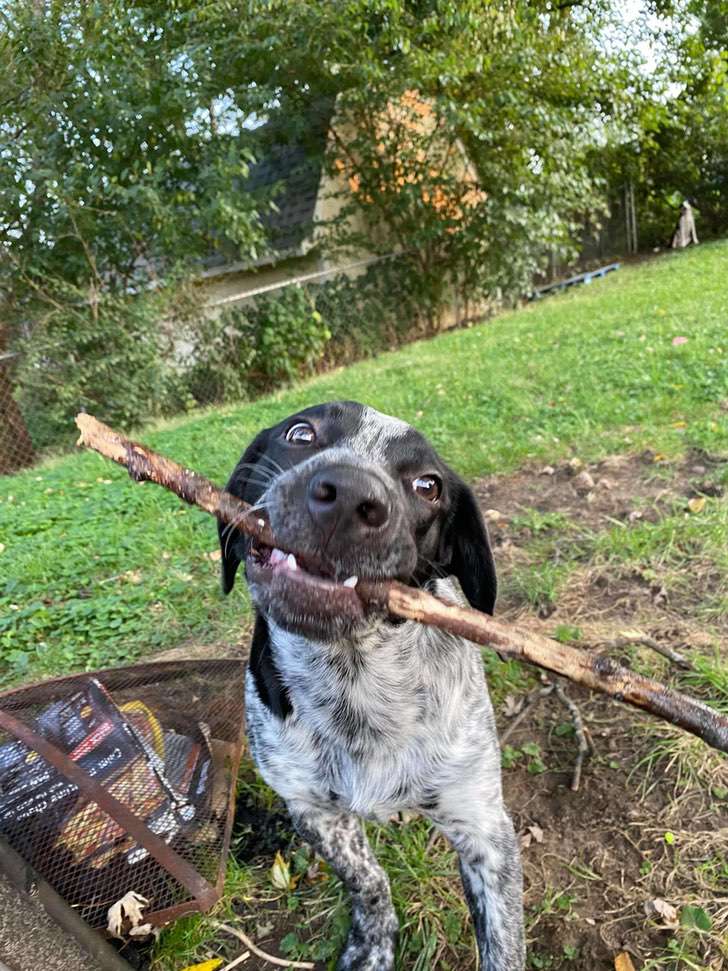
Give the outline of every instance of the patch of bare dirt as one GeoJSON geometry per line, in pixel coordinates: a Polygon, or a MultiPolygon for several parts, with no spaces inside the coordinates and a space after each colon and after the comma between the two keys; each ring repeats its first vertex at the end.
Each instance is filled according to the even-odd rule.
{"type": "MultiPolygon", "coordinates": [[[[594,743],[594,754],[585,764],[579,792],[570,791],[577,744],[573,734],[557,734],[568,726],[569,715],[552,696],[540,703],[507,740],[511,747],[538,745],[547,772],[531,775],[524,759],[514,768],[504,770],[505,799],[524,842],[522,849],[526,906],[530,914],[529,953],[554,963],[537,966],[613,971],[615,955],[628,950],[638,969],[647,958],[663,953],[672,931],[660,926],[660,918],[646,916],[652,900],[664,900],[679,912],[686,904],[713,908],[715,889],[700,885],[700,867],[728,852],[728,803],[712,800],[710,785],[728,782],[728,764],[713,752],[697,752],[708,759],[694,778],[680,780],[677,765],[667,757],[652,767],[640,763],[654,753],[655,738],[645,731],[647,719],[569,684],[569,696],[577,702],[594,743]]],[[[719,970],[724,966],[715,941],[705,941],[705,968],[719,970]]],[[[683,741],[677,731],[666,727],[666,736],[676,740],[677,758],[683,741]]],[[[501,731],[507,730],[508,720],[500,716],[501,731]]]]}
{"type": "Polygon", "coordinates": [[[523,469],[509,475],[493,475],[478,481],[474,489],[498,544],[502,529],[512,518],[534,508],[542,513],[558,513],[587,529],[596,530],[608,528],[616,521],[626,523],[642,520],[654,521],[677,500],[687,501],[697,496],[721,496],[724,489],[711,478],[713,471],[726,463],[725,459],[695,450],[681,463],[670,463],[658,454],[648,451],[635,455],[613,455],[593,464],[586,464],[576,457],[558,464],[523,469]]]}
{"type": "MultiPolygon", "coordinates": [[[[694,604],[726,581],[706,564],[687,599],[682,594],[669,603],[667,593],[659,579],[636,569],[627,572],[598,569],[588,562],[591,538],[600,531],[647,522],[653,523],[683,507],[687,514],[691,501],[722,496],[725,490],[715,475],[725,466],[727,459],[696,450],[679,462],[669,462],[662,456],[648,451],[638,455],[615,455],[589,465],[575,458],[556,465],[526,468],[505,476],[494,475],[478,481],[474,488],[489,526],[500,576],[506,580],[498,608],[500,615],[521,622],[550,618],[551,624],[607,621],[625,625],[646,620],[664,630],[690,628],[690,595],[694,604]],[[547,560],[554,564],[574,554],[582,543],[584,567],[575,572],[556,601],[542,603],[537,610],[508,590],[508,579],[520,566],[533,562],[532,542],[549,535],[554,539],[547,560]]],[[[728,618],[716,624],[728,630],[728,618]]]]}
{"type": "MultiPolygon", "coordinates": [[[[712,861],[728,856],[728,801],[711,798],[712,787],[722,794],[728,785],[728,762],[697,740],[569,683],[567,693],[577,703],[594,744],[594,754],[586,761],[579,792],[569,789],[577,750],[568,712],[553,695],[535,704],[506,741],[517,752],[536,745],[547,771],[538,771],[539,762],[521,753],[513,768],[503,770],[506,800],[524,840],[525,900],[531,919],[529,952],[545,967],[614,971],[616,954],[628,950],[636,967],[664,952],[675,929],[649,910],[656,899],[679,911],[687,905],[713,909],[716,931],[728,924],[728,898],[717,906],[714,886],[703,879],[712,861]]],[[[480,480],[475,489],[488,522],[501,577],[534,559],[534,542],[547,533],[558,534],[560,521],[571,538],[642,521],[655,522],[696,497],[723,495],[713,475],[724,460],[698,452],[675,464],[649,452],[636,456],[614,456],[589,466],[577,460],[480,480]]],[[[559,624],[578,625],[578,642],[585,647],[605,650],[629,664],[613,643],[628,626],[683,651],[714,649],[720,636],[702,629],[690,613],[706,592],[705,584],[695,583],[691,603],[670,604],[656,581],[636,571],[613,575],[593,567],[587,556],[546,612],[512,596],[499,604],[501,615],[547,635],[559,624]]],[[[696,936],[694,967],[723,970],[725,958],[715,940],[696,936]]],[[[502,734],[517,711],[517,700],[510,698],[498,716],[502,734]]],[[[646,650],[642,657],[671,677],[669,667],[646,650]]],[[[694,965],[678,961],[660,966],[675,969],[694,965]]],[[[548,549],[558,558],[558,539],[548,549]]]]}

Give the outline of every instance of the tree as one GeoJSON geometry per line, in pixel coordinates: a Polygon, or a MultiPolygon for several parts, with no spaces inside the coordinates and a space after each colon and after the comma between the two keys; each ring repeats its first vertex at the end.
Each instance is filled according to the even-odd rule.
{"type": "Polygon", "coordinates": [[[632,93],[624,137],[593,163],[595,172],[599,166],[615,191],[627,180],[635,184],[639,207],[640,242],[643,248],[668,245],[683,201],[687,198],[697,211],[699,238],[721,235],[728,226],[728,5],[724,0],[649,0],[645,7],[654,14],[650,29],[655,56],[647,86],[641,83],[632,93]]]}
{"type": "Polygon", "coordinates": [[[306,125],[311,103],[336,103],[326,164],[347,177],[340,217],[331,228],[331,239],[340,245],[357,243],[347,232],[347,217],[357,213],[365,219],[367,241],[385,250],[394,244],[411,255],[410,266],[419,288],[437,301],[444,280],[454,280],[470,293],[521,292],[549,250],[572,254],[583,215],[599,208],[603,195],[589,168],[588,148],[608,141],[631,66],[617,49],[608,55],[599,44],[608,4],[594,4],[578,14],[567,5],[517,0],[492,5],[475,0],[386,0],[332,4],[307,0],[276,0],[245,5],[244,27],[223,41],[224,59],[239,61],[239,73],[268,94],[268,116],[306,125]],[[464,147],[475,170],[475,184],[463,178],[463,166],[444,163],[464,147]]]}
{"type": "Polygon", "coordinates": [[[21,350],[20,378],[36,388],[73,387],[76,398],[50,415],[52,427],[62,423],[67,410],[92,403],[102,388],[112,412],[127,420],[142,416],[140,408],[161,408],[153,383],[135,410],[116,360],[133,345],[142,345],[153,363],[162,355],[160,321],[172,316],[181,291],[176,284],[221,246],[238,258],[256,256],[262,235],[255,201],[243,188],[253,150],[245,112],[230,96],[227,67],[211,58],[203,10],[192,0],[89,3],[72,0],[34,3],[10,0],[0,8],[0,72],[4,78],[0,105],[0,288],[12,346],[21,350]]]}

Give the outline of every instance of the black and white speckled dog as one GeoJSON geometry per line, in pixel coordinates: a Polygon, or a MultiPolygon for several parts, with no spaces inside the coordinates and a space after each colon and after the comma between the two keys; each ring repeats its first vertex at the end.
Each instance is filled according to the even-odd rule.
{"type": "Polygon", "coordinates": [[[424,586],[439,595],[492,613],[496,594],[495,570],[487,533],[473,495],[418,432],[403,422],[351,401],[311,407],[260,433],[245,452],[226,487],[232,494],[266,509],[281,550],[262,547],[221,526],[223,588],[229,593],[240,561],[244,564],[257,615],[245,690],[250,749],[264,779],[284,798],[298,831],[332,866],[352,894],[352,928],[337,967],[342,971],[389,971],[393,968],[397,925],[386,874],[376,861],[357,816],[384,820],[405,808],[425,814],[446,834],[459,854],[462,879],[475,926],[483,971],[520,971],[525,963],[520,859],[513,827],[502,802],[499,745],[479,652],[474,646],[433,628],[364,613],[353,589],[359,579],[395,578],[424,586]],[[316,558],[317,568],[306,568],[306,553],[316,558]]]}

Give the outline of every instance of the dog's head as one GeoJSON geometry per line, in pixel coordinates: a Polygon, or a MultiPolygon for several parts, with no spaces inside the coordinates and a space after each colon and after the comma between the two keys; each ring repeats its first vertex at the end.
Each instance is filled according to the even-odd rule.
{"type": "Polygon", "coordinates": [[[286,629],[321,639],[344,636],[366,623],[363,613],[351,609],[353,589],[358,581],[395,579],[419,585],[437,577],[456,576],[471,606],[491,614],[497,593],[495,569],[487,532],[473,494],[417,431],[405,423],[354,402],[336,402],[308,408],[259,433],[240,459],[227,485],[228,492],[266,510],[280,549],[269,549],[224,526],[220,526],[223,590],[231,591],[239,564],[244,561],[252,598],[260,611],[286,629]]]}

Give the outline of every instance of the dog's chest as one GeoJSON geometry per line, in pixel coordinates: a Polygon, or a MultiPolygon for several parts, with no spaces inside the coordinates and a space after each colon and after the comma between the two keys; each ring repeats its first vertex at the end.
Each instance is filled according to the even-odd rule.
{"type": "Polygon", "coordinates": [[[428,645],[411,645],[404,635],[390,644],[373,646],[360,655],[312,648],[289,637],[276,640],[276,661],[290,696],[293,710],[285,720],[277,719],[259,700],[253,681],[249,678],[248,719],[252,751],[265,779],[287,800],[322,802],[365,816],[385,818],[395,811],[425,805],[434,791],[448,783],[449,772],[467,746],[481,706],[489,707],[481,670],[467,663],[468,648],[462,644],[452,651],[439,649],[428,652],[428,645]]]}

